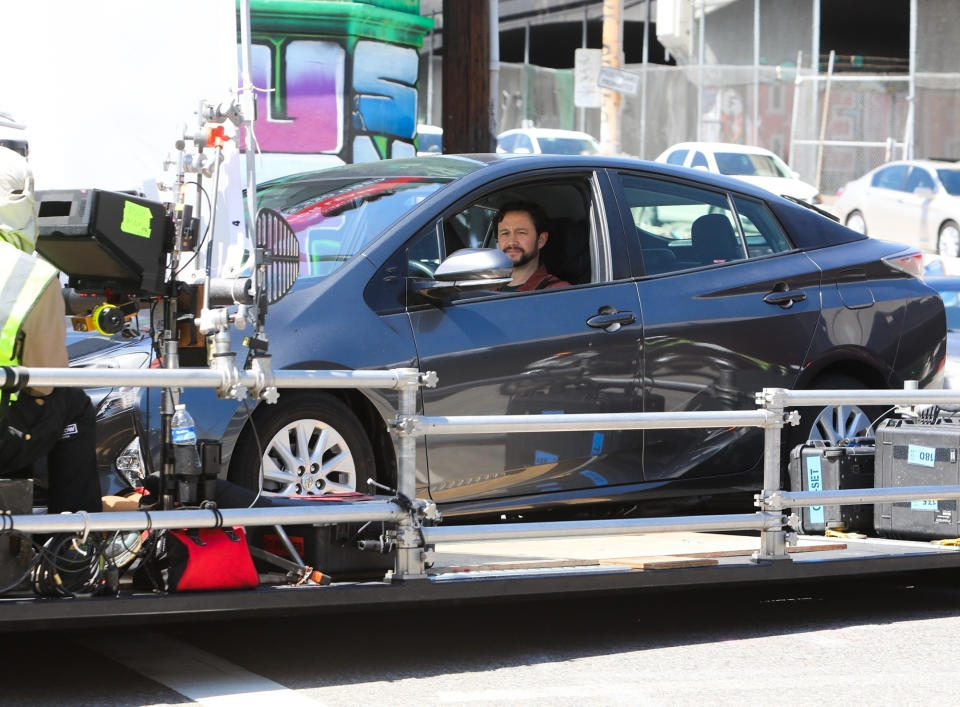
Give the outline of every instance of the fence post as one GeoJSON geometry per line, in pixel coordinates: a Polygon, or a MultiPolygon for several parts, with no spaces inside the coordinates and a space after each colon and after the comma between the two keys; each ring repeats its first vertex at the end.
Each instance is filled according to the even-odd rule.
{"type": "Polygon", "coordinates": [[[401,503],[408,506],[408,512],[397,524],[397,549],[394,581],[425,578],[424,542],[413,505],[416,495],[416,435],[411,427],[417,414],[417,395],[421,380],[420,372],[414,368],[399,369],[400,381],[397,425],[398,443],[397,490],[401,503]]]}
{"type": "MultiPolygon", "coordinates": [[[[782,512],[769,506],[765,500],[775,492],[781,490],[781,433],[784,422],[784,404],[780,389],[765,389],[757,395],[757,404],[763,407],[772,414],[764,429],[764,456],[763,489],[759,497],[760,514],[774,513],[782,517],[782,512]]],[[[752,556],[753,562],[766,562],[776,560],[790,560],[786,547],[786,533],[781,522],[778,526],[761,530],[760,551],[752,556]]]]}

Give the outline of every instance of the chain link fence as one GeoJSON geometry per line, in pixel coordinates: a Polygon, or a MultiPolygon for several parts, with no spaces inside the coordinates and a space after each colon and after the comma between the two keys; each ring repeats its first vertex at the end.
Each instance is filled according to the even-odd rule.
{"type": "MultiPolygon", "coordinates": [[[[621,152],[651,160],[674,143],[692,140],[755,144],[781,155],[804,180],[817,185],[823,194],[834,194],[838,188],[888,160],[906,156],[960,158],[960,133],[953,126],[960,107],[960,47],[953,37],[960,10],[957,0],[917,0],[917,53],[912,76],[905,61],[888,62],[876,57],[837,57],[833,74],[828,78],[826,56],[818,56],[816,71],[812,66],[813,4],[807,0],[760,5],[759,62],[755,64],[753,3],[736,3],[708,12],[704,20],[702,49],[699,42],[700,24],[695,20],[690,44],[691,62],[683,66],[629,65],[622,67],[641,76],[637,96],[621,96],[621,152]],[[911,82],[915,93],[913,126],[910,122],[911,82]]],[[[498,125],[500,130],[528,126],[583,130],[599,138],[601,117],[599,108],[581,109],[573,106],[573,72],[522,64],[500,63],[498,125]]],[[[422,123],[428,112],[439,126],[441,57],[434,57],[432,90],[424,91],[427,66],[424,56],[420,89],[422,123]]]]}

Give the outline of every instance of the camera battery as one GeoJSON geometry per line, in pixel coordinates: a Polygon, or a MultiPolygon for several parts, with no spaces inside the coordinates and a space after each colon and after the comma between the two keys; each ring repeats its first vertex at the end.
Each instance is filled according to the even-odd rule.
{"type": "MultiPolygon", "coordinates": [[[[874,482],[874,446],[870,444],[857,444],[834,446],[820,440],[811,440],[794,448],[791,452],[788,470],[792,490],[803,491],[840,490],[872,487],[874,482]]],[[[871,505],[807,506],[800,512],[802,533],[824,533],[827,529],[851,532],[870,532],[873,525],[873,509],[871,505]]]]}
{"type": "MultiPolygon", "coordinates": [[[[931,423],[904,419],[885,420],[879,425],[876,435],[877,452],[876,471],[876,487],[960,485],[960,464],[957,459],[960,446],[960,422],[953,418],[938,418],[931,423]]],[[[939,539],[960,537],[960,520],[958,516],[956,500],[928,500],[911,501],[874,504],[875,527],[878,533],[886,537],[908,539],[939,539]]]]}

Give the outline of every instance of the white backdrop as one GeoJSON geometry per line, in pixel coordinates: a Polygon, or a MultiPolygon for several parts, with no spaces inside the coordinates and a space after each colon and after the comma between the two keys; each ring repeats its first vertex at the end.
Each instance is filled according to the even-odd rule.
{"type": "MultiPolygon", "coordinates": [[[[201,100],[221,102],[237,84],[237,28],[235,0],[30,0],[0,3],[0,109],[26,125],[37,188],[93,188],[142,191],[150,198],[157,198],[156,181],[161,178],[164,158],[174,153],[174,145],[184,126],[197,127],[195,112],[201,100]]],[[[238,241],[239,231],[229,223],[243,217],[239,214],[241,159],[232,158],[230,170],[221,176],[221,194],[233,203],[225,219],[221,210],[217,219],[218,261],[224,256],[224,245],[238,241]]],[[[205,181],[208,192],[212,192],[212,180],[205,181]]]]}

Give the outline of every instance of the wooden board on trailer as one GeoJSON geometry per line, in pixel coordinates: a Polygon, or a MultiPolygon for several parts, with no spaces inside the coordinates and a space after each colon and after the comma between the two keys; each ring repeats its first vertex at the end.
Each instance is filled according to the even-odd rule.
{"type": "MultiPolygon", "coordinates": [[[[749,555],[759,549],[759,538],[754,535],[737,535],[716,533],[669,532],[610,536],[590,536],[521,540],[470,541],[445,543],[436,547],[434,566],[437,571],[504,568],[519,563],[528,568],[557,566],[551,563],[561,562],[567,565],[625,564],[645,569],[684,566],[706,566],[694,560],[749,555]]],[[[791,552],[841,550],[847,546],[839,542],[814,538],[801,538],[798,544],[790,548],[791,552]]]]}

